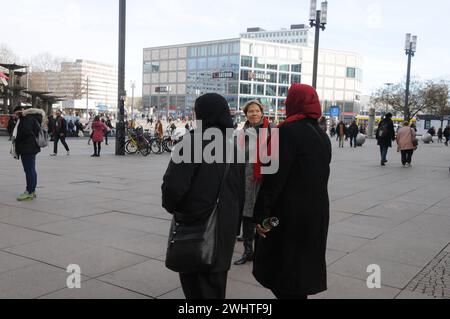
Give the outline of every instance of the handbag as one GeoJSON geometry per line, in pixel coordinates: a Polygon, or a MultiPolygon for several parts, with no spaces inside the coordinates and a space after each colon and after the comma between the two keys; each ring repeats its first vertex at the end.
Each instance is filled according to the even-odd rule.
{"type": "Polygon", "coordinates": [[[20,119],[18,119],[18,120],[13,131],[12,136],[12,142],[10,152],[11,156],[15,159],[19,160],[20,158],[16,151],[16,141],[18,133],[18,128],[20,124],[20,119]]]}
{"type": "Polygon", "coordinates": [[[223,178],[220,185],[216,202],[211,213],[209,208],[206,212],[198,214],[188,215],[175,212],[170,229],[169,239],[166,257],[166,267],[174,272],[183,273],[195,273],[207,271],[213,267],[217,259],[218,229],[218,208],[220,201],[220,197],[226,177],[228,173],[230,164],[227,164],[223,178]]]}

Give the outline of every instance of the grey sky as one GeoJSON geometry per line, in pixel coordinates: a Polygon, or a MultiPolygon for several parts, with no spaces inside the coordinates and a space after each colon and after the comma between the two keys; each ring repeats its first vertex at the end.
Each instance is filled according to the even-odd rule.
{"type": "MultiPolygon", "coordinates": [[[[356,52],[364,56],[364,74],[363,93],[367,94],[387,82],[399,82],[405,77],[407,60],[403,50],[405,33],[409,32],[418,35],[418,52],[413,61],[412,74],[424,80],[445,78],[450,79],[450,42],[446,35],[450,30],[448,15],[450,11],[450,0],[424,0],[329,0],[329,23],[326,31],[321,33],[321,47],[356,52]]],[[[127,6],[127,88],[134,79],[138,87],[137,96],[141,93],[142,71],[142,49],[148,47],[237,37],[248,27],[260,26],[268,30],[277,29],[299,23],[308,23],[310,0],[233,0],[221,1],[195,0],[129,0],[127,6]]],[[[53,55],[66,57],[70,60],[81,58],[117,64],[118,0],[0,0],[2,11],[2,27],[0,31],[0,43],[5,43],[23,59],[42,52],[49,52],[53,55]]]]}

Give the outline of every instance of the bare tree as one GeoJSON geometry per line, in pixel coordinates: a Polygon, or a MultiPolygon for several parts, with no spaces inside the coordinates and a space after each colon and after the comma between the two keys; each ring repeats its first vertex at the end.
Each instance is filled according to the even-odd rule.
{"type": "Polygon", "coordinates": [[[430,81],[426,85],[426,89],[424,98],[426,102],[426,104],[430,106],[428,111],[432,114],[440,117],[441,121],[441,127],[443,127],[444,117],[450,115],[449,98],[449,84],[445,81],[441,81],[437,83],[430,81]]]}
{"type": "MultiPolygon", "coordinates": [[[[425,83],[416,80],[412,80],[410,87],[409,106],[411,117],[414,117],[421,112],[432,112],[438,105],[442,105],[442,96],[445,92],[442,92],[443,87],[430,81],[425,83]]],[[[398,83],[388,88],[384,87],[377,90],[371,97],[371,103],[379,110],[395,111],[397,113],[404,114],[406,88],[404,83],[398,83]]],[[[447,92],[447,100],[448,98],[448,90],[447,92]]]]}
{"type": "Polygon", "coordinates": [[[18,56],[16,56],[14,52],[6,45],[4,44],[0,44],[0,63],[14,63],[18,60],[18,56]]]}

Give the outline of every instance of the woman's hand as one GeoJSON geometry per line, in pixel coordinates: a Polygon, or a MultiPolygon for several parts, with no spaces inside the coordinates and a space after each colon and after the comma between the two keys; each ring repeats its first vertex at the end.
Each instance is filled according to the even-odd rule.
{"type": "Polygon", "coordinates": [[[267,234],[271,231],[269,231],[265,229],[259,224],[256,227],[257,233],[263,238],[267,238],[267,234]]]}

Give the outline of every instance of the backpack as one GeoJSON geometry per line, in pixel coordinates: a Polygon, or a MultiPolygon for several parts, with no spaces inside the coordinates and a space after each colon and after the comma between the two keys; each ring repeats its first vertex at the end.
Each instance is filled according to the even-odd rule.
{"type": "Polygon", "coordinates": [[[38,123],[38,124],[40,128],[38,135],[35,137],[37,145],[41,148],[44,148],[48,146],[49,142],[49,138],[48,131],[45,129],[38,123]]]}
{"type": "Polygon", "coordinates": [[[380,138],[384,139],[388,137],[389,135],[389,129],[387,121],[382,121],[382,123],[380,123],[379,132],[378,134],[380,138]]]}

